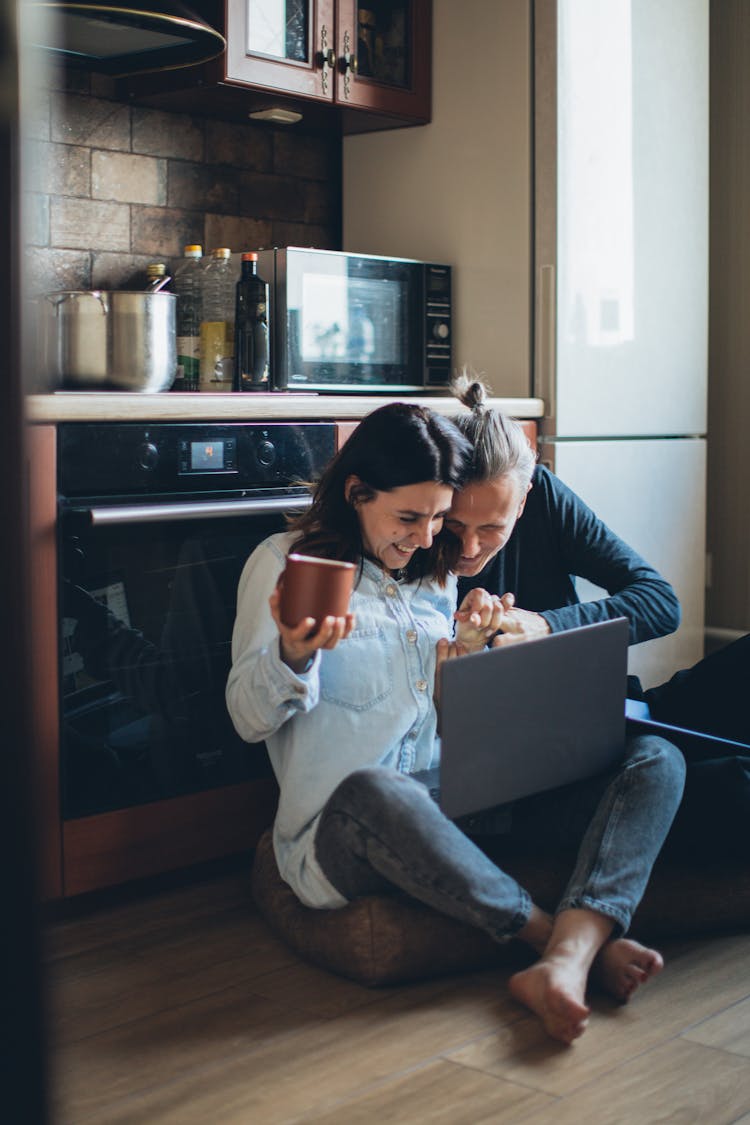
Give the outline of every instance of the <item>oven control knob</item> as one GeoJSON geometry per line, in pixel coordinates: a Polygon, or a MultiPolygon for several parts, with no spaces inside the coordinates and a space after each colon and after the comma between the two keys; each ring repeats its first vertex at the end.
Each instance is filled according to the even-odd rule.
{"type": "Polygon", "coordinates": [[[265,440],[259,443],[257,450],[257,457],[260,464],[265,467],[269,467],[273,465],[276,459],[276,450],[272,442],[265,440]]]}
{"type": "Polygon", "coordinates": [[[140,467],[150,472],[156,468],[159,458],[158,449],[152,442],[145,442],[138,448],[137,460],[140,467]]]}
{"type": "Polygon", "coordinates": [[[448,324],[442,321],[437,323],[433,327],[433,335],[437,341],[443,341],[447,339],[450,333],[450,328],[448,324]]]}

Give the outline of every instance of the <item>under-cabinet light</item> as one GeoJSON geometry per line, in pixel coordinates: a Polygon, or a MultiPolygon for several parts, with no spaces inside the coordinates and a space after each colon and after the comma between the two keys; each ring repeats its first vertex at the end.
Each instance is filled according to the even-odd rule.
{"type": "Polygon", "coordinates": [[[282,124],[294,124],[300,121],[303,115],[299,112],[293,111],[278,107],[274,107],[268,109],[251,112],[248,116],[253,119],[259,120],[270,121],[282,124]]]}

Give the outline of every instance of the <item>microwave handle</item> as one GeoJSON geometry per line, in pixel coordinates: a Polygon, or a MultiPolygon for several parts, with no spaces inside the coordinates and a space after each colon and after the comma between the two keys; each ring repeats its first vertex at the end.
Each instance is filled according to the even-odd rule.
{"type": "Polygon", "coordinates": [[[86,511],[93,526],[107,526],[149,522],[159,522],[195,519],[264,515],[291,512],[309,507],[313,501],[311,495],[267,497],[245,500],[202,502],[142,504],[105,507],[90,507],[86,511]]]}

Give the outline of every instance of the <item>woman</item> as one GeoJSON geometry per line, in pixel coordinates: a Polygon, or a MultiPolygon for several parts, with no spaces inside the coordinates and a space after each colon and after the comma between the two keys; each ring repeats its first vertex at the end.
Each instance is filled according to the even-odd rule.
{"type": "Polygon", "coordinates": [[[248,742],[265,739],[281,790],[273,841],[280,872],[303,903],[316,908],[338,908],[357,896],[399,888],[445,913],[486,930],[499,942],[516,936],[543,954],[540,963],[511,979],[513,994],[541,1016],[550,1034],[567,1043],[584,1031],[588,1012],[584,997],[589,970],[597,956],[605,985],[622,998],[661,966],[659,954],[621,937],[639,899],[681,791],[681,759],[660,739],[642,738],[597,803],[560,913],[554,922],[454,824],[443,815],[415,774],[438,763],[437,715],[432,693],[438,661],[455,656],[497,627],[497,611],[476,595],[453,637],[456,540],[441,529],[454,492],[464,481],[471,448],[450,422],[416,405],[388,404],[366,417],[332,462],[315,491],[313,506],[290,531],[270,537],[248,559],[240,583],[226,701],[237,730],[248,742]],[[280,622],[277,584],[290,548],[298,552],[357,562],[359,575],[348,616],[289,628],[280,622]]]}

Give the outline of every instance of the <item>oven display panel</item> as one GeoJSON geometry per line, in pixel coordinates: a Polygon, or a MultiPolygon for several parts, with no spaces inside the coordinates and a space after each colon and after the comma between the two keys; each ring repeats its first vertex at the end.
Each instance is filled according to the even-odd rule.
{"type": "Polygon", "coordinates": [[[236,441],[233,437],[229,439],[200,441],[192,440],[185,440],[180,442],[179,458],[179,470],[181,474],[221,472],[228,472],[235,471],[237,466],[236,457],[236,441]]]}

